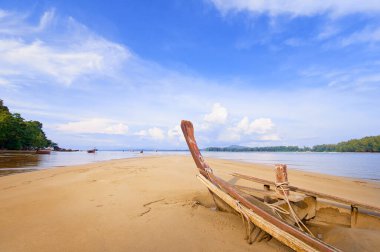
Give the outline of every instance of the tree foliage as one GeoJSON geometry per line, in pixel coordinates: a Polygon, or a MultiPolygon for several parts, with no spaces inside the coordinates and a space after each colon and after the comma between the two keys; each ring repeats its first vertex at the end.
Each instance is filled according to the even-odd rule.
{"type": "Polygon", "coordinates": [[[354,139],[336,144],[331,144],[317,145],[313,147],[313,151],[324,152],[380,152],[380,136],[373,136],[369,137],[365,137],[360,139],[354,139]]]}
{"type": "Polygon", "coordinates": [[[380,136],[372,136],[368,137],[365,137],[361,139],[355,139],[343,142],[336,144],[326,144],[313,146],[312,148],[308,147],[288,146],[282,146],[260,147],[251,147],[237,146],[235,145],[227,147],[209,147],[205,149],[206,151],[227,152],[304,152],[308,151],[319,152],[380,152],[380,136]]]}
{"type": "Polygon", "coordinates": [[[227,152],[292,152],[305,151],[305,148],[301,148],[297,146],[281,146],[261,147],[254,147],[234,146],[231,146],[227,147],[209,147],[205,149],[206,151],[227,152]]]}
{"type": "Polygon", "coordinates": [[[42,148],[54,145],[54,143],[48,139],[42,129],[42,123],[35,121],[26,121],[22,118],[20,114],[16,113],[11,113],[7,107],[3,105],[3,101],[0,99],[0,149],[16,150],[31,149],[42,148]]]}

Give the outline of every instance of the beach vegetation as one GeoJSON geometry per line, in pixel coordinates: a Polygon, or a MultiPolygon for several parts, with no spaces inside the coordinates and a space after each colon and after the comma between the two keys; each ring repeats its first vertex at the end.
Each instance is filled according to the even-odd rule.
{"type": "Polygon", "coordinates": [[[227,152],[306,152],[310,151],[315,152],[380,152],[380,135],[378,136],[372,136],[366,137],[359,139],[354,139],[347,141],[341,142],[337,144],[328,144],[316,145],[312,147],[284,146],[279,146],[257,147],[249,147],[234,145],[227,147],[209,147],[205,149],[206,151],[227,152]]]}
{"type": "Polygon", "coordinates": [[[28,150],[42,148],[57,145],[47,138],[42,128],[43,126],[41,122],[32,120],[28,121],[21,117],[20,113],[11,113],[8,108],[4,105],[2,100],[0,100],[0,149],[15,150],[28,150]]]}

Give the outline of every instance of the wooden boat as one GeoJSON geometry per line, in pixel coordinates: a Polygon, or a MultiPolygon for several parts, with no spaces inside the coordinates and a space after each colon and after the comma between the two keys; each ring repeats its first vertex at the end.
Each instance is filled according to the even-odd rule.
{"type": "Polygon", "coordinates": [[[49,149],[38,149],[37,151],[36,149],[36,154],[50,154],[51,152],[51,150],[49,149]]]}
{"type": "Polygon", "coordinates": [[[331,221],[343,227],[354,228],[361,218],[370,218],[371,228],[380,226],[380,208],[366,204],[352,201],[334,196],[292,186],[288,184],[286,165],[276,165],[276,182],[269,181],[242,174],[235,173],[231,174],[237,179],[243,179],[260,184],[263,188],[233,185],[216,176],[201,154],[195,139],[193,126],[190,121],[181,121],[181,127],[189,149],[200,174],[196,177],[209,189],[216,205],[225,204],[241,215],[246,225],[248,243],[274,238],[289,247],[297,251],[340,251],[340,249],[328,244],[322,240],[322,234],[313,234],[309,228],[314,225],[329,225],[331,221]],[[337,209],[335,218],[326,219],[326,209],[337,209]]]}
{"type": "Polygon", "coordinates": [[[88,150],[87,149],[87,153],[95,153],[96,151],[95,147],[94,149],[88,150]]]}

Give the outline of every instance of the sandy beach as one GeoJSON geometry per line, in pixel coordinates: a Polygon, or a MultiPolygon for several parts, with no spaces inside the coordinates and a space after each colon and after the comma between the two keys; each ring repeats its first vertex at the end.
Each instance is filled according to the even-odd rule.
{"type": "MultiPolygon", "coordinates": [[[[196,178],[197,170],[190,156],[148,156],[136,158],[115,160],[77,166],[56,168],[33,172],[0,177],[0,251],[290,251],[274,239],[269,242],[256,243],[249,245],[244,239],[245,232],[240,216],[226,212],[216,211],[212,198],[207,189],[196,178]]],[[[289,181],[293,185],[346,198],[380,207],[380,183],[290,170],[289,181]]],[[[359,229],[343,231],[337,227],[329,231],[325,238],[329,242],[349,251],[373,251],[380,247],[380,230],[359,229]]],[[[274,179],[273,167],[215,159],[207,160],[216,173],[230,182],[237,182],[228,173],[239,172],[270,180],[274,179]]]]}

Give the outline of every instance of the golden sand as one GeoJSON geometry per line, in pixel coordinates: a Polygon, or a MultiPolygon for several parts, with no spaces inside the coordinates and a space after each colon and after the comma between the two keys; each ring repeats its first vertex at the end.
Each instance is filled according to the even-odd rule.
{"type": "MultiPolygon", "coordinates": [[[[216,211],[208,191],[196,178],[197,170],[190,156],[149,156],[137,158],[108,161],[79,166],[65,167],[0,177],[0,251],[286,251],[290,250],[274,240],[249,245],[244,240],[245,231],[240,217],[231,213],[216,211]]],[[[380,207],[380,183],[289,170],[289,180],[292,185],[331,194],[380,207]]],[[[362,250],[374,251],[380,248],[380,232],[376,230],[353,229],[348,231],[338,227],[328,230],[325,240],[344,249],[353,251],[362,250]]],[[[232,182],[229,172],[239,172],[270,180],[274,179],[273,167],[214,159],[208,159],[209,163],[218,175],[232,182]]]]}

